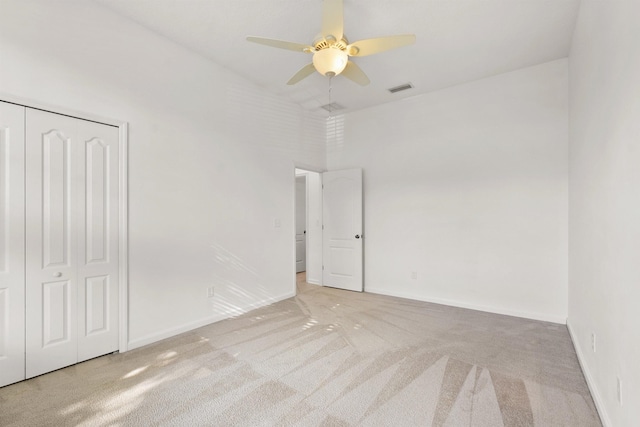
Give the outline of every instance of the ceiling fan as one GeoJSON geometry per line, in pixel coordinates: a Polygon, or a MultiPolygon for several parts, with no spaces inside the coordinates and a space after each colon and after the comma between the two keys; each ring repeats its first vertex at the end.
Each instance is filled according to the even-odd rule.
{"type": "Polygon", "coordinates": [[[321,33],[311,45],[259,37],[247,37],[248,41],[269,46],[311,54],[313,54],[312,62],[299,70],[286,84],[291,85],[296,84],[316,71],[325,76],[332,77],[340,74],[363,86],[370,83],[369,79],[359,66],[348,58],[375,54],[415,43],[415,34],[399,35],[360,40],[350,44],[343,32],[343,0],[323,0],[322,21],[321,33]]]}

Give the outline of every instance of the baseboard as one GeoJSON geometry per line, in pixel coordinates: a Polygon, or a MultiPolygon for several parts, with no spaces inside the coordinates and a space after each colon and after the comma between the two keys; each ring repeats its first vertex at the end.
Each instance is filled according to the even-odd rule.
{"type": "Polygon", "coordinates": [[[307,279],[306,282],[310,284],[317,285],[321,285],[320,281],[319,280],[307,279]]]}
{"type": "Polygon", "coordinates": [[[390,291],[374,288],[366,287],[365,292],[416,300],[450,306],[486,312],[517,317],[554,323],[561,324],[566,324],[566,317],[541,313],[505,309],[489,306],[484,306],[475,304],[471,304],[454,300],[418,296],[411,294],[399,292],[388,292],[390,291]]]}
{"type": "Polygon", "coordinates": [[[584,358],[584,354],[580,346],[574,331],[568,319],[567,321],[567,327],[581,368],[594,402],[602,423],[603,427],[611,427],[613,426],[608,415],[602,398],[595,384],[595,382],[587,365],[584,358]]]}
{"type": "Polygon", "coordinates": [[[295,296],[295,292],[288,292],[277,296],[264,299],[255,303],[238,308],[234,308],[233,312],[221,313],[191,322],[172,328],[146,335],[140,338],[135,339],[128,342],[128,351],[186,332],[223,320],[269,305],[295,296]]]}

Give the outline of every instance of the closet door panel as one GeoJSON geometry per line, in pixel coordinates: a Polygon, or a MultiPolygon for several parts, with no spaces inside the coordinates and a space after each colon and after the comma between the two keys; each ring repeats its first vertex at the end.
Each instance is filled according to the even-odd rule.
{"type": "Polygon", "coordinates": [[[26,235],[26,372],[28,378],[76,363],[77,359],[77,275],[75,261],[78,255],[76,230],[78,203],[78,183],[77,172],[78,146],[76,132],[76,119],[37,110],[28,109],[26,115],[26,209],[28,225],[26,235]]]}
{"type": "Polygon", "coordinates": [[[118,170],[118,145],[119,131],[115,127],[84,121],[78,124],[78,137],[80,141],[80,161],[84,166],[80,171],[80,180],[79,203],[82,207],[79,217],[79,256],[78,277],[80,282],[78,312],[79,324],[78,361],[82,361],[118,350],[118,213],[119,193],[118,170]]]}
{"type": "Polygon", "coordinates": [[[24,201],[24,124],[25,108],[0,101],[0,387],[25,379],[25,332],[24,289],[25,285],[24,252],[25,248],[24,201]]]}
{"type": "Polygon", "coordinates": [[[43,256],[43,268],[71,267],[71,214],[72,208],[71,201],[73,197],[72,190],[72,142],[70,128],[66,133],[53,129],[41,135],[41,142],[40,153],[42,164],[41,174],[42,192],[41,209],[38,213],[42,216],[42,228],[41,241],[43,256]]]}

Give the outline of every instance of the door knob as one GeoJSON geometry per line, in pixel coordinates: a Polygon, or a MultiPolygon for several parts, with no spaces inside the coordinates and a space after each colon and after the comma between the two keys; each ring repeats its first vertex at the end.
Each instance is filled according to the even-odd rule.
{"type": "Polygon", "coordinates": [[[60,272],[53,273],[53,276],[56,277],[61,277],[62,275],[62,273],[61,272],[60,272]]]}
{"type": "Polygon", "coordinates": [[[356,235],[355,238],[358,239],[360,238],[360,235],[356,235]]]}

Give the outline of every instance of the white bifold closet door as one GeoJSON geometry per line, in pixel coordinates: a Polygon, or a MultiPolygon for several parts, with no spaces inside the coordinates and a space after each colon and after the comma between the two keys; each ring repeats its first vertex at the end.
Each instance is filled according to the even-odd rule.
{"type": "Polygon", "coordinates": [[[34,376],[118,350],[118,130],[111,126],[27,108],[25,129],[26,245],[25,311],[26,327],[26,379],[34,376]]]}

